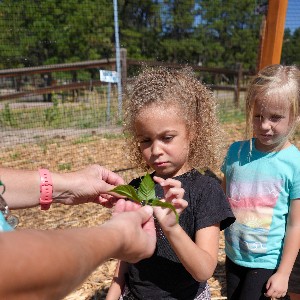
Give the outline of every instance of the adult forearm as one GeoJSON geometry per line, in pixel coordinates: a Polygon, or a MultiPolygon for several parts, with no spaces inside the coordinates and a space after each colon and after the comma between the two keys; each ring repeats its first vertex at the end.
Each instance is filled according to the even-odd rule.
{"type": "Polygon", "coordinates": [[[4,233],[0,234],[0,251],[1,261],[0,284],[0,299],[61,299],[77,287],[94,269],[108,258],[117,256],[118,251],[120,250],[119,244],[118,232],[109,228],[104,229],[101,227],[85,229],[74,229],[55,231],[47,231],[27,230],[4,233]]]}
{"type": "Polygon", "coordinates": [[[38,205],[39,203],[40,187],[39,189],[40,182],[40,178],[38,170],[34,171],[22,170],[16,170],[4,168],[0,168],[0,178],[2,182],[5,186],[5,192],[3,195],[8,205],[11,209],[18,208],[32,207],[38,205]]]}
{"type": "MultiPolygon", "coordinates": [[[[57,203],[73,205],[89,202],[94,202],[102,204],[110,208],[117,199],[106,194],[108,191],[112,190],[115,186],[123,183],[123,179],[116,174],[98,165],[91,165],[83,169],[74,172],[62,173],[58,173],[50,171],[50,175],[53,187],[52,196],[53,203],[57,203]]],[[[9,208],[13,209],[31,207],[39,205],[41,179],[38,170],[33,171],[23,170],[13,170],[4,168],[0,168],[0,179],[5,184],[6,190],[3,196],[8,204],[9,208]]]]}

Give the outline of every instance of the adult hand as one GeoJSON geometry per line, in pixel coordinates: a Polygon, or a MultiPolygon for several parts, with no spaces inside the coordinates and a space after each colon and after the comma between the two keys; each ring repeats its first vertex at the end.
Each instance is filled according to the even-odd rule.
{"type": "Polygon", "coordinates": [[[147,258],[153,255],[156,245],[156,234],[153,216],[153,209],[149,206],[141,207],[140,205],[133,202],[120,199],[115,206],[112,219],[101,226],[108,227],[113,227],[117,229],[120,234],[120,247],[117,251],[115,258],[129,262],[134,263],[142,259],[147,258]]]}
{"type": "Polygon", "coordinates": [[[60,174],[54,173],[52,174],[54,191],[53,192],[53,201],[59,203],[71,205],[79,204],[89,202],[93,202],[101,204],[106,207],[112,207],[114,204],[120,197],[117,198],[113,195],[107,193],[117,185],[124,184],[124,180],[117,174],[99,165],[91,165],[81,170],[69,173],[60,174]]]}
{"type": "Polygon", "coordinates": [[[1,241],[0,254],[1,258],[0,287],[0,299],[62,299],[79,285],[93,271],[108,259],[113,258],[121,259],[125,261],[134,262],[152,255],[156,244],[156,237],[152,215],[153,211],[150,206],[141,208],[122,199],[117,203],[113,218],[102,225],[86,228],[77,228],[57,230],[34,230],[24,229],[0,234],[1,241]],[[12,266],[12,262],[16,257],[20,258],[17,266],[12,266]],[[44,258],[47,252],[47,259],[44,258]]]}

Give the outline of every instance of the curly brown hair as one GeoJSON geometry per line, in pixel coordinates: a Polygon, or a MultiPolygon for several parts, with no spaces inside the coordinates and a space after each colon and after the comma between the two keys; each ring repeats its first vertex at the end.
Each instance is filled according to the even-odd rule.
{"type": "Polygon", "coordinates": [[[137,167],[141,167],[143,171],[148,169],[142,157],[137,138],[135,134],[135,120],[141,109],[154,103],[158,105],[169,104],[173,102],[180,106],[182,118],[185,120],[188,132],[192,136],[188,160],[189,166],[202,170],[217,170],[223,157],[221,140],[222,136],[222,131],[217,117],[216,102],[212,92],[196,78],[190,69],[186,68],[178,70],[161,67],[155,68],[145,67],[141,73],[134,79],[133,83],[126,93],[124,100],[124,132],[129,141],[126,147],[129,153],[129,158],[137,167]]]}

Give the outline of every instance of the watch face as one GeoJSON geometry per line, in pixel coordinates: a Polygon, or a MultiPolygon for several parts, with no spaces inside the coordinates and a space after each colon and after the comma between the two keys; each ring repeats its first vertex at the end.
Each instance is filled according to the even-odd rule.
{"type": "Polygon", "coordinates": [[[19,220],[17,216],[11,215],[10,211],[6,202],[2,195],[0,193],[0,210],[3,214],[7,222],[12,228],[16,228],[19,222],[19,220]]]}
{"type": "Polygon", "coordinates": [[[6,220],[8,223],[12,228],[16,228],[19,222],[19,221],[18,217],[17,217],[13,215],[8,215],[10,216],[7,216],[6,220]]]}
{"type": "Polygon", "coordinates": [[[6,208],[7,210],[7,206],[6,202],[1,194],[0,195],[0,210],[3,212],[5,212],[6,208]]]}

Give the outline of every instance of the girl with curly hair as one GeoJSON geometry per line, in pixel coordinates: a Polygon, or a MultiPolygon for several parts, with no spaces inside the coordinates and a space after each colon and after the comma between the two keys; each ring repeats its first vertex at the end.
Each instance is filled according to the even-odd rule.
{"type": "MultiPolygon", "coordinates": [[[[221,151],[221,131],[216,112],[216,103],[212,93],[202,84],[193,75],[189,70],[170,70],[163,68],[145,69],[135,80],[128,93],[125,109],[125,132],[128,138],[129,150],[134,163],[148,171],[152,171],[151,175],[160,177],[169,182],[173,180],[179,181],[184,191],[184,198],[188,203],[188,207],[181,213],[177,224],[174,214],[166,209],[154,207],[157,236],[157,243],[155,252],[152,257],[143,260],[135,264],[129,264],[123,261],[118,264],[115,275],[107,296],[107,300],[128,299],[182,299],[186,300],[203,299],[210,299],[210,293],[207,281],[213,274],[217,264],[219,244],[219,234],[221,230],[234,222],[234,217],[218,181],[200,171],[216,169],[220,161],[221,151]]],[[[155,188],[157,197],[162,197],[165,187],[157,183],[155,188]]],[[[141,179],[137,177],[130,184],[137,187],[141,179]]]]}

